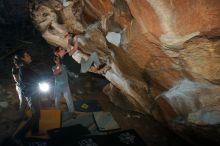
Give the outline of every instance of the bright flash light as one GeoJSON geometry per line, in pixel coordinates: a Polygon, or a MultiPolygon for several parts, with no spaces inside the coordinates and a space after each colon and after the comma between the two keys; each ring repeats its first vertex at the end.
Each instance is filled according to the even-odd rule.
{"type": "Polygon", "coordinates": [[[48,92],[50,87],[49,88],[49,84],[45,82],[41,82],[43,83],[39,83],[39,87],[40,91],[44,92],[48,92]]]}

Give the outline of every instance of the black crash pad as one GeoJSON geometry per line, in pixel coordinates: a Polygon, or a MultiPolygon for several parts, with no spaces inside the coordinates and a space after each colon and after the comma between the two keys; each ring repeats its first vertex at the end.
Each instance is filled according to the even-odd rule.
{"type": "Polygon", "coordinates": [[[50,144],[50,140],[48,139],[34,138],[24,138],[22,141],[23,145],[26,146],[53,146],[50,144]]]}
{"type": "Polygon", "coordinates": [[[62,112],[62,127],[67,127],[79,124],[85,127],[93,134],[103,134],[103,131],[102,133],[97,130],[97,127],[93,117],[93,113],[89,112],[75,112],[71,113],[67,112],[62,112]]]}
{"type": "Polygon", "coordinates": [[[126,130],[118,132],[115,132],[111,134],[105,135],[93,135],[83,136],[79,138],[65,139],[53,139],[51,145],[56,146],[61,146],[59,145],[66,146],[105,146],[146,146],[146,144],[144,142],[136,132],[135,130],[131,129],[130,130],[126,130]]]}
{"type": "Polygon", "coordinates": [[[90,134],[90,133],[87,128],[83,126],[78,124],[78,125],[69,126],[69,127],[58,128],[50,130],[48,130],[48,134],[50,139],[75,139],[85,135],[90,134]]]}
{"type": "Polygon", "coordinates": [[[51,141],[51,146],[62,146],[60,145],[65,146],[111,146],[109,145],[108,145],[109,139],[108,141],[108,136],[102,135],[92,135],[90,136],[84,136],[80,138],[74,139],[56,139],[51,141]]]}
{"type": "Polygon", "coordinates": [[[122,146],[146,146],[146,145],[142,139],[134,129],[128,129],[130,130],[126,130],[118,132],[113,133],[108,136],[110,136],[111,142],[113,145],[122,146]]]}

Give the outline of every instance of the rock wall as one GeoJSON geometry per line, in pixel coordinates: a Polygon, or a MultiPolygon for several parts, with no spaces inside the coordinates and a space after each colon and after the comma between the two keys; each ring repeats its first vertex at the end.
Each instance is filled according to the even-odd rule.
{"type": "Polygon", "coordinates": [[[72,0],[68,1],[64,0],[56,0],[42,1],[38,0],[29,4],[33,22],[42,34],[43,38],[50,44],[54,46],[61,46],[69,51],[68,40],[64,35],[68,32],[79,35],[79,44],[83,54],[88,56],[94,51],[98,53],[99,57],[102,63],[107,56],[110,60],[110,69],[103,75],[112,83],[104,91],[112,97],[115,96],[119,97],[118,102],[116,98],[110,98],[119,106],[141,112],[150,114],[160,121],[169,123],[174,120],[181,118],[196,124],[200,123],[207,124],[219,124],[220,120],[214,118],[219,116],[220,98],[217,94],[219,90],[219,70],[220,66],[219,62],[220,32],[220,0],[214,0],[155,0],[72,0]],[[202,117],[210,113],[211,109],[214,110],[210,117],[214,122],[202,117]],[[214,102],[210,98],[215,99],[214,102]],[[198,116],[191,116],[196,114],[198,116]]]}

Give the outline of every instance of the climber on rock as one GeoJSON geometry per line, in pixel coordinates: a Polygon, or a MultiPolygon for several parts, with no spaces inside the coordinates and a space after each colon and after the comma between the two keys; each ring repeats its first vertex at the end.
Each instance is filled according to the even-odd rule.
{"type": "Polygon", "coordinates": [[[69,42],[68,42],[71,47],[70,51],[68,52],[64,49],[60,47],[57,47],[54,51],[55,55],[59,56],[61,59],[63,64],[66,65],[67,69],[71,71],[71,72],[75,72],[76,74],[81,73],[86,73],[90,69],[99,73],[102,74],[106,73],[106,71],[110,69],[109,64],[109,59],[108,57],[102,65],[100,62],[98,56],[96,52],[93,52],[89,57],[83,54],[78,48],[78,37],[77,35],[72,39],[71,35],[69,38],[69,42]],[[81,65],[76,65],[76,62],[81,65]],[[71,61],[73,59],[76,61],[71,61]],[[73,44],[71,43],[74,42],[73,44]]]}

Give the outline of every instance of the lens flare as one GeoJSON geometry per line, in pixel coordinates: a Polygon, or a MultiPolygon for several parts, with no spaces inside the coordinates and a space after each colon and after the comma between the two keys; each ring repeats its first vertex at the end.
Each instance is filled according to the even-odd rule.
{"type": "Polygon", "coordinates": [[[39,82],[39,87],[40,91],[44,92],[48,92],[50,88],[48,83],[44,82],[40,83],[39,82]]]}

